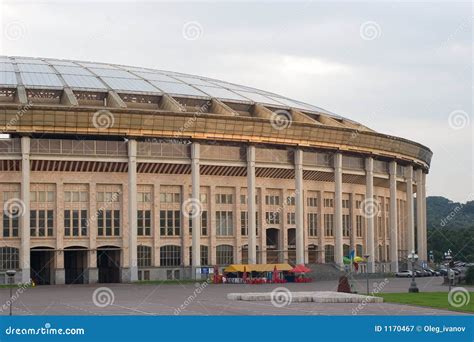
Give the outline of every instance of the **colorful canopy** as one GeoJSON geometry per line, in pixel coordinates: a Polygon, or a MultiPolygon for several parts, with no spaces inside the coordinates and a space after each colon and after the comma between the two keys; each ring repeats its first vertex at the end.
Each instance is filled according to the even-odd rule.
{"type": "Polygon", "coordinates": [[[290,271],[293,269],[289,264],[283,263],[281,264],[232,264],[225,268],[224,272],[261,272],[273,272],[275,268],[279,271],[290,271]]]}
{"type": "Polygon", "coordinates": [[[295,266],[291,271],[291,272],[296,273],[307,273],[311,271],[312,270],[302,264],[295,266]]]}

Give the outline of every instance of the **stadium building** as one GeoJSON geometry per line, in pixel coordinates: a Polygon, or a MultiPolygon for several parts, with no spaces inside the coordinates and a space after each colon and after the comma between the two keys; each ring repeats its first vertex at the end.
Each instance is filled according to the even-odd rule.
{"type": "Polygon", "coordinates": [[[0,252],[1,277],[7,269],[17,269],[17,281],[33,280],[39,284],[85,283],[190,278],[205,266],[223,266],[233,263],[264,263],[287,262],[293,264],[343,263],[343,257],[354,249],[359,256],[368,255],[367,272],[396,271],[406,260],[408,252],[415,248],[422,261],[427,260],[426,239],[425,180],[432,154],[428,148],[415,142],[379,133],[354,121],[314,106],[269,92],[208,78],[138,67],[87,62],[20,57],[0,57],[0,198],[3,207],[0,252]]]}

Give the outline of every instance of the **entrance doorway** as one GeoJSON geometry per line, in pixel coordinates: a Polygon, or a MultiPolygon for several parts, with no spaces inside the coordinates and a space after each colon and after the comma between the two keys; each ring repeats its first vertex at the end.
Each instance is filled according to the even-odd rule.
{"type": "Polygon", "coordinates": [[[110,246],[107,246],[98,248],[97,253],[98,281],[100,283],[116,283],[120,282],[120,257],[121,252],[118,247],[110,246]]]}
{"type": "Polygon", "coordinates": [[[271,264],[274,263],[279,263],[279,230],[275,228],[267,228],[266,233],[266,237],[267,259],[267,263],[271,264]]]}
{"type": "Polygon", "coordinates": [[[65,284],[85,284],[85,272],[87,268],[87,250],[83,247],[69,247],[64,250],[64,257],[65,279],[65,284]]]}
{"type": "Polygon", "coordinates": [[[36,247],[31,249],[30,254],[30,276],[36,285],[49,285],[54,284],[54,249],[47,247],[36,247]]]}

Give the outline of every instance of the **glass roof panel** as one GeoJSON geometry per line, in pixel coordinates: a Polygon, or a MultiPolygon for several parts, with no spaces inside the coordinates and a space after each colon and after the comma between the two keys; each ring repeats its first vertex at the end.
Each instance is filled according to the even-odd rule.
{"type": "Polygon", "coordinates": [[[112,65],[106,64],[94,63],[82,62],[78,62],[78,64],[79,64],[86,67],[93,68],[110,69],[118,69],[118,68],[112,65]]]}
{"type": "Polygon", "coordinates": [[[195,86],[212,97],[224,99],[243,101],[249,101],[249,99],[242,96],[236,93],[224,88],[215,87],[199,86],[195,86]]]}
{"type": "Polygon", "coordinates": [[[150,84],[143,80],[137,79],[130,79],[110,77],[102,77],[100,78],[108,84],[110,88],[118,90],[126,91],[147,92],[159,93],[161,92],[150,84]]]}
{"type": "Polygon", "coordinates": [[[63,75],[63,77],[66,83],[72,88],[81,88],[102,89],[108,89],[98,78],[93,76],[73,75],[63,75]]]}
{"type": "Polygon", "coordinates": [[[92,72],[99,76],[109,77],[124,78],[134,79],[138,79],[138,77],[124,70],[101,69],[98,68],[89,68],[92,72]]]}
{"type": "Polygon", "coordinates": [[[73,66],[77,67],[78,65],[74,63],[69,61],[53,60],[49,60],[47,61],[51,64],[63,66],[73,66]]]}
{"type": "Polygon", "coordinates": [[[12,62],[12,59],[5,57],[0,57],[0,61],[1,63],[8,62],[12,62]]]}
{"type": "Polygon", "coordinates": [[[193,85],[214,86],[213,84],[201,79],[192,77],[174,76],[178,79],[184,82],[185,83],[193,85]]]}
{"type": "Polygon", "coordinates": [[[25,86],[33,86],[56,87],[64,87],[60,80],[56,74],[40,73],[21,73],[21,77],[25,86]]]}
{"type": "Polygon", "coordinates": [[[0,71],[0,82],[1,86],[7,85],[12,85],[16,86],[17,84],[16,76],[14,72],[6,71],[7,72],[2,71],[1,73],[0,71]]]}
{"type": "Polygon", "coordinates": [[[176,82],[176,80],[175,79],[163,74],[159,73],[139,72],[135,72],[135,74],[148,80],[159,81],[172,82],[176,82]]]}
{"type": "Polygon", "coordinates": [[[10,71],[14,72],[13,64],[11,63],[0,63],[0,71],[10,71]]]}
{"type": "Polygon", "coordinates": [[[92,76],[93,74],[85,68],[69,66],[65,66],[55,65],[55,69],[60,73],[62,74],[75,75],[85,75],[92,76]]]}
{"type": "Polygon", "coordinates": [[[55,73],[51,67],[47,65],[33,64],[18,64],[18,69],[19,67],[20,72],[29,72],[48,73],[55,73]]]}
{"type": "Polygon", "coordinates": [[[184,95],[209,97],[208,95],[186,84],[182,83],[168,82],[150,81],[151,83],[166,93],[184,95]]]}
{"type": "Polygon", "coordinates": [[[284,105],[284,104],[275,100],[260,94],[251,92],[247,92],[239,91],[235,90],[237,93],[250,99],[255,102],[281,106],[284,105]]]}
{"type": "Polygon", "coordinates": [[[24,63],[29,64],[48,64],[43,61],[39,59],[27,58],[15,58],[16,63],[20,64],[24,63]]]}

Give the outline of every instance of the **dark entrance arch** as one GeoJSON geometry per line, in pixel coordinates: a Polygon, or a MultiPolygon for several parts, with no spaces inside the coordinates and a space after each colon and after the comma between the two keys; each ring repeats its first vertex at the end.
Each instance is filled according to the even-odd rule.
{"type": "Polygon", "coordinates": [[[87,249],[84,247],[69,247],[64,249],[64,257],[65,279],[65,284],[85,284],[85,273],[88,265],[87,260],[87,249]]]}
{"type": "Polygon", "coordinates": [[[98,278],[98,283],[116,283],[120,282],[120,261],[121,251],[119,247],[111,246],[105,246],[97,248],[97,256],[98,278]]]}
{"type": "Polygon", "coordinates": [[[296,229],[294,228],[290,228],[287,230],[288,256],[288,263],[292,264],[296,264],[296,229]]]}
{"type": "Polygon", "coordinates": [[[53,248],[47,247],[35,247],[30,249],[30,276],[36,285],[47,285],[54,284],[54,264],[55,252],[53,248]]]}
{"type": "Polygon", "coordinates": [[[267,263],[271,264],[272,263],[279,263],[279,245],[280,247],[279,240],[280,238],[279,233],[279,229],[273,228],[267,228],[266,231],[266,239],[267,259],[267,263]]]}

